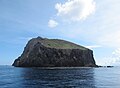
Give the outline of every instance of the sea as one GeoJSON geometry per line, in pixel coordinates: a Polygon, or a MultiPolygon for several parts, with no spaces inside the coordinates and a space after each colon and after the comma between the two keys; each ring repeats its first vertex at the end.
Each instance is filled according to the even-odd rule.
{"type": "Polygon", "coordinates": [[[22,68],[10,66],[4,65],[5,66],[0,66],[0,88],[120,88],[120,67],[114,67],[110,68],[104,67],[97,68],[83,67],[50,67],[42,68],[38,67],[30,68],[22,68]]]}

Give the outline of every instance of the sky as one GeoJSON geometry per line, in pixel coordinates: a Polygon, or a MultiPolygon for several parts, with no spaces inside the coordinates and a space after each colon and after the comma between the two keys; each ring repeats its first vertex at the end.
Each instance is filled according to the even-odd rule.
{"type": "Polygon", "coordinates": [[[101,65],[111,65],[120,66],[120,13],[120,0],[0,0],[0,65],[11,65],[16,58],[21,55],[23,51],[25,46],[30,39],[35,37],[40,36],[44,38],[49,38],[62,39],[73,42],[77,44],[82,45],[93,50],[96,63],[96,64],[101,65]]]}

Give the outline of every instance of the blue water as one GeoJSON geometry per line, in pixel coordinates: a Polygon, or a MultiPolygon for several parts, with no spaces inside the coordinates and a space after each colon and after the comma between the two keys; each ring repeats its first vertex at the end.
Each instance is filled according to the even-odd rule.
{"type": "Polygon", "coordinates": [[[18,68],[10,66],[0,66],[0,88],[120,88],[120,69],[119,67],[107,68],[18,68]]]}

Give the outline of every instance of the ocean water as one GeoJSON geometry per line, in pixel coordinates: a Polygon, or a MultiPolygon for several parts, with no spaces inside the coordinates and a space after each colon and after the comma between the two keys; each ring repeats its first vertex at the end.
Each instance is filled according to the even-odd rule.
{"type": "Polygon", "coordinates": [[[120,67],[106,68],[20,68],[9,66],[0,66],[0,88],[120,88],[120,67]]]}

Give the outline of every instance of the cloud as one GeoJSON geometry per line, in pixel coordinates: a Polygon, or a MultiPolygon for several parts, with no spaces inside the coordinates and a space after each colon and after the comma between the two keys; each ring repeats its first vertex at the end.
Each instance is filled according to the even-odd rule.
{"type": "Polygon", "coordinates": [[[120,57],[120,48],[119,48],[115,50],[112,54],[116,56],[120,57]]]}
{"type": "Polygon", "coordinates": [[[118,62],[118,58],[113,57],[109,56],[111,57],[104,57],[100,59],[97,59],[96,61],[97,65],[106,66],[114,65],[118,65],[117,60],[118,62]]]}
{"type": "Polygon", "coordinates": [[[102,59],[99,59],[96,61],[98,65],[104,65],[102,66],[111,65],[120,65],[120,48],[119,48],[115,50],[114,50],[111,55],[111,56],[100,58],[102,59]]]}
{"type": "Polygon", "coordinates": [[[77,21],[84,20],[90,15],[93,13],[94,13],[96,5],[94,1],[95,0],[69,0],[63,4],[61,3],[57,3],[55,6],[55,7],[57,10],[57,16],[59,16],[66,20],[73,21],[77,21]]]}
{"type": "Polygon", "coordinates": [[[114,65],[120,65],[120,48],[119,48],[115,50],[112,54],[114,58],[112,62],[114,65]]]}
{"type": "Polygon", "coordinates": [[[103,46],[97,45],[92,45],[88,46],[84,46],[90,49],[99,48],[103,46]]]}
{"type": "Polygon", "coordinates": [[[57,26],[59,24],[54,20],[49,20],[48,25],[48,27],[53,28],[57,26]]]}
{"type": "Polygon", "coordinates": [[[107,46],[112,47],[118,48],[120,45],[120,30],[118,29],[114,30],[116,29],[113,30],[109,32],[110,31],[105,32],[105,34],[103,34],[103,35],[99,37],[97,41],[103,45],[107,46]]]}

